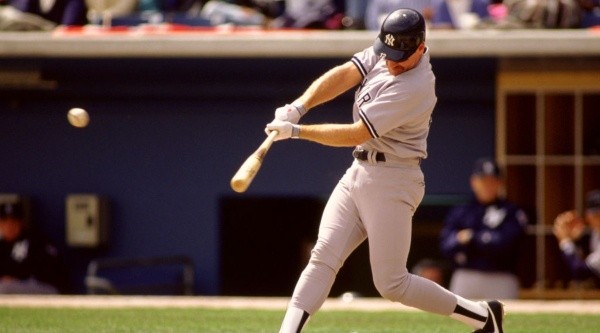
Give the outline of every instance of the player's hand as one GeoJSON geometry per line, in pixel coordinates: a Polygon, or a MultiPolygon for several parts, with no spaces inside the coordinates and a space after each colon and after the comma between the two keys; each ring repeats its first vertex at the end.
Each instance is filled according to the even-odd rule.
{"type": "Polygon", "coordinates": [[[465,245],[469,243],[473,237],[473,231],[470,229],[462,229],[456,234],[456,238],[459,243],[463,245],[465,245]]]}
{"type": "Polygon", "coordinates": [[[290,122],[297,125],[300,119],[306,112],[306,111],[302,106],[298,106],[289,104],[286,104],[285,106],[277,108],[275,111],[275,116],[274,120],[278,120],[290,122]]]}
{"type": "Polygon", "coordinates": [[[271,131],[278,131],[278,135],[276,136],[274,140],[277,141],[288,139],[292,137],[296,137],[297,139],[299,128],[298,130],[298,126],[288,121],[283,121],[275,119],[270,123],[266,125],[265,132],[268,136],[271,131]]]}
{"type": "Polygon", "coordinates": [[[554,221],[553,232],[556,237],[559,241],[566,240],[571,240],[579,238],[585,229],[585,225],[582,220],[575,211],[568,211],[558,215],[554,221]]]}

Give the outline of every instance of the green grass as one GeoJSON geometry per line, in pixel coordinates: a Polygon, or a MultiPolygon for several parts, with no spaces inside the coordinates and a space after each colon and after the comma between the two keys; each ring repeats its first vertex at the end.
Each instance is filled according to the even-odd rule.
{"type": "MultiPolygon", "coordinates": [[[[56,332],[97,333],[107,332],[180,333],[194,332],[203,333],[257,333],[261,332],[277,333],[284,311],[244,310],[221,310],[197,308],[181,308],[155,309],[137,308],[113,309],[0,308],[0,333],[52,333],[56,332]]],[[[371,312],[321,311],[311,320],[304,333],[323,333],[327,332],[344,333],[356,332],[361,333],[416,333],[471,332],[469,328],[448,318],[419,312],[371,312]]],[[[527,333],[596,332],[600,326],[600,316],[590,315],[555,314],[510,314],[506,319],[505,329],[506,333],[527,333]]]]}

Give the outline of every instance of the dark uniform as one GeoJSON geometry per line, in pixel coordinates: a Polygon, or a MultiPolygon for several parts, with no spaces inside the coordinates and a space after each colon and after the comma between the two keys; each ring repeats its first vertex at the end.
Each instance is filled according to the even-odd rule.
{"type": "Polygon", "coordinates": [[[495,272],[516,273],[516,260],[518,253],[519,243],[524,233],[524,227],[527,223],[527,219],[523,211],[511,203],[504,200],[499,200],[489,205],[483,205],[474,200],[468,204],[453,208],[445,219],[444,227],[441,233],[441,249],[444,255],[453,261],[457,267],[488,272],[495,272]],[[463,229],[471,229],[474,233],[473,240],[467,245],[459,244],[456,238],[456,233],[463,229]]]}
{"type": "MultiPolygon", "coordinates": [[[[574,241],[572,240],[560,242],[560,249],[567,264],[570,269],[571,277],[575,280],[591,280],[595,283],[597,287],[600,287],[600,230],[592,228],[579,239],[574,241]]],[[[586,200],[586,210],[595,215],[600,214],[600,190],[595,190],[588,193],[586,200]]]]}
{"type": "MultiPolygon", "coordinates": [[[[525,234],[525,228],[527,224],[527,218],[524,212],[513,204],[502,199],[497,198],[494,202],[483,204],[474,198],[470,203],[453,208],[446,217],[440,237],[440,245],[442,253],[455,264],[456,269],[451,279],[450,290],[462,296],[481,299],[490,298],[510,299],[518,297],[519,282],[516,274],[520,244],[525,234]],[[457,235],[460,231],[468,228],[472,233],[471,240],[464,245],[459,242],[457,235]]],[[[492,163],[489,175],[499,178],[499,170],[493,161],[486,162],[481,159],[474,173],[485,175],[484,163],[492,163]]]]}
{"type": "Polygon", "coordinates": [[[29,233],[25,233],[16,241],[10,243],[4,240],[0,240],[0,277],[9,276],[22,281],[32,282],[37,281],[54,287],[56,293],[64,285],[64,271],[61,266],[56,248],[42,237],[29,233]]]}
{"type": "Polygon", "coordinates": [[[593,230],[575,242],[568,242],[561,244],[560,248],[564,259],[570,269],[571,277],[576,281],[592,280],[596,287],[600,287],[600,232],[593,230]]]}
{"type": "MultiPolygon", "coordinates": [[[[66,277],[65,270],[59,258],[57,249],[44,237],[26,228],[24,224],[21,204],[0,204],[0,218],[4,219],[11,218],[18,220],[23,225],[20,234],[14,239],[9,240],[4,237],[0,237],[0,293],[17,293],[22,294],[31,293],[36,294],[57,293],[65,287],[66,277]]],[[[3,221],[0,223],[16,223],[3,221]]]]}

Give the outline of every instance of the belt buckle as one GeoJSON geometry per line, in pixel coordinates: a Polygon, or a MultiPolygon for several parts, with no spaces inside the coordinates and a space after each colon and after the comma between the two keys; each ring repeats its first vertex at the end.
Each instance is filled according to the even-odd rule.
{"type": "Polygon", "coordinates": [[[352,156],[357,159],[360,159],[365,150],[361,147],[358,147],[354,149],[352,153],[352,156]]]}

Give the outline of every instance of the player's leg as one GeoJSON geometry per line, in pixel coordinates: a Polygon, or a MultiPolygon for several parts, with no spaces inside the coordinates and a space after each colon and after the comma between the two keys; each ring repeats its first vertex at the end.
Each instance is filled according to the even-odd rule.
{"type": "Polygon", "coordinates": [[[424,194],[424,185],[420,169],[371,167],[366,169],[363,178],[371,180],[361,190],[357,202],[361,210],[361,216],[369,238],[370,258],[375,286],[384,298],[429,312],[453,317],[477,329],[484,328],[488,315],[488,309],[484,303],[474,302],[455,295],[431,281],[409,273],[406,266],[411,241],[412,217],[424,194]]]}
{"type": "Polygon", "coordinates": [[[300,332],[309,316],[313,314],[322,306],[330,291],[337,273],[350,253],[365,240],[366,234],[358,217],[358,212],[350,193],[353,172],[352,167],[333,192],[324,210],[322,218],[317,242],[311,254],[310,261],[302,273],[296,286],[281,327],[280,333],[295,333],[300,332]]]}

